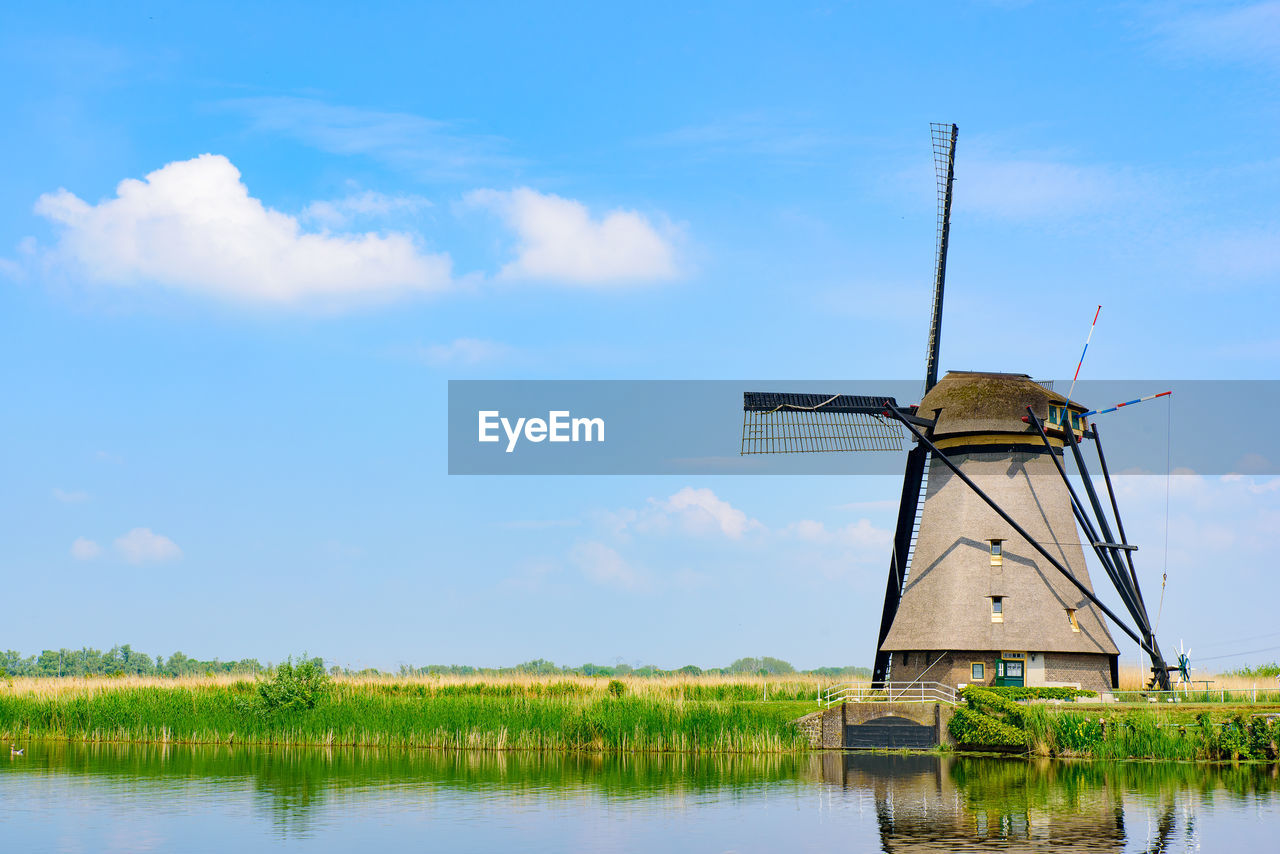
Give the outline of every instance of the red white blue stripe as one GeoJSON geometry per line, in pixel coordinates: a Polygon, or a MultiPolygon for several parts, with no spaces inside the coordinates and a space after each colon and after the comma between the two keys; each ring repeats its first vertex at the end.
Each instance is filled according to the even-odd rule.
{"type": "Polygon", "coordinates": [[[1149,395],[1132,400],[1116,404],[1116,405],[1104,410],[1093,410],[1083,413],[1082,417],[1084,417],[1112,412],[1122,408],[1164,396],[1171,395],[1171,390],[1159,393],[1149,395]]]}
{"type": "Polygon", "coordinates": [[[1067,396],[1069,400],[1072,394],[1080,372],[1090,342],[1101,310],[1101,304],[1097,308],[1088,334],[1071,386],[1067,396]]]}

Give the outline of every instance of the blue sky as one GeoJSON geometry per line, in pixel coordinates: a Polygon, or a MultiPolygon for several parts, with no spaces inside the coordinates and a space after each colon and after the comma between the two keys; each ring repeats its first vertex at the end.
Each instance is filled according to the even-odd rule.
{"type": "MultiPolygon", "coordinates": [[[[636,12],[592,4],[385,4],[371,10],[289,3],[136,8],[54,3],[0,13],[0,69],[8,115],[0,149],[9,165],[0,195],[0,328],[5,368],[1,573],[7,607],[0,646],[22,650],[129,642],[147,651],[276,659],[306,649],[351,666],[437,663],[509,664],[528,659],[716,666],[744,654],[782,656],[801,666],[871,662],[896,478],[451,478],[445,474],[445,391],[448,378],[913,379],[922,375],[933,248],[934,186],[927,123],[955,120],[961,129],[942,367],[1070,376],[1095,304],[1105,305],[1084,373],[1094,379],[1183,378],[1277,379],[1280,199],[1280,2],[1165,4],[958,3],[908,9],[877,5],[651,4],[636,12]]],[[[1276,480],[1183,476],[1169,484],[1168,588],[1159,632],[1167,648],[1183,637],[1218,666],[1277,657],[1274,560],[1280,501],[1276,480]]],[[[1146,589],[1157,588],[1165,563],[1165,479],[1136,477],[1121,487],[1146,589]]]]}

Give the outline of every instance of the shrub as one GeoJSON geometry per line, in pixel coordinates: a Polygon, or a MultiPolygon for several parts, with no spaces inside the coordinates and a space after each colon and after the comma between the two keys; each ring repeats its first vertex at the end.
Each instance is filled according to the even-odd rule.
{"type": "Polygon", "coordinates": [[[627,691],[627,686],[622,681],[615,679],[611,679],[607,686],[608,693],[614,697],[622,697],[627,691]]]}
{"type": "Polygon", "coordinates": [[[1097,692],[1065,687],[1007,686],[983,686],[982,690],[997,694],[1011,700],[1042,699],[1072,700],[1078,697],[1097,697],[1097,692]]]}
{"type": "Polygon", "coordinates": [[[1026,738],[1025,732],[988,715],[963,706],[956,709],[948,725],[948,731],[958,744],[977,746],[1025,746],[1026,738]]]}
{"type": "Polygon", "coordinates": [[[329,688],[331,681],[320,660],[303,660],[296,665],[291,658],[278,666],[272,678],[258,684],[258,709],[266,713],[281,711],[312,709],[329,688]]]}
{"type": "Polygon", "coordinates": [[[1023,708],[1003,695],[987,688],[968,687],[961,692],[961,696],[965,699],[970,708],[983,713],[997,717],[1016,727],[1021,727],[1023,723],[1023,708]]]}

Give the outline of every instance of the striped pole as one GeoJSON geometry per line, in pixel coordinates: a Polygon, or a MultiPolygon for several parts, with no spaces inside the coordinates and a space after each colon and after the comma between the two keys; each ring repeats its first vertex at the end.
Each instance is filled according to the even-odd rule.
{"type": "Polygon", "coordinates": [[[1067,398],[1070,399],[1080,372],[1099,315],[1100,315],[1101,305],[1099,305],[1096,311],[1079,361],[1077,367],[1067,398]]]}
{"type": "Polygon", "coordinates": [[[1093,410],[1083,413],[1081,417],[1085,417],[1112,412],[1121,408],[1165,396],[1170,395],[1172,391],[1166,391],[1161,393],[1153,394],[1128,401],[1120,403],[1107,409],[1101,410],[1093,410]]]}

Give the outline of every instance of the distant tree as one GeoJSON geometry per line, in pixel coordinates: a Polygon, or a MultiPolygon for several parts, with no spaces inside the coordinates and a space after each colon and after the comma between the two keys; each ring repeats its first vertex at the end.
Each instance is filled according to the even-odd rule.
{"type": "Polygon", "coordinates": [[[563,671],[552,662],[544,659],[536,659],[516,665],[515,671],[519,672],[540,675],[546,675],[557,674],[563,671]]]}
{"type": "Polygon", "coordinates": [[[873,671],[869,668],[857,666],[845,666],[843,667],[821,667],[805,672],[810,674],[830,678],[842,678],[849,679],[870,678],[873,671]]]}
{"type": "Polygon", "coordinates": [[[762,670],[768,675],[783,675],[796,673],[795,668],[789,663],[780,659],[766,656],[758,658],[741,658],[730,664],[726,670],[730,673],[744,673],[757,674],[762,670]]]}
{"type": "Polygon", "coordinates": [[[683,675],[692,676],[697,676],[702,674],[702,669],[695,665],[690,664],[679,668],[676,672],[683,675]]]}

